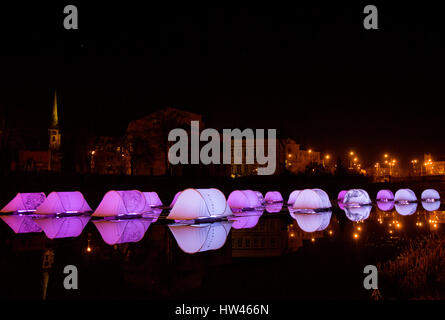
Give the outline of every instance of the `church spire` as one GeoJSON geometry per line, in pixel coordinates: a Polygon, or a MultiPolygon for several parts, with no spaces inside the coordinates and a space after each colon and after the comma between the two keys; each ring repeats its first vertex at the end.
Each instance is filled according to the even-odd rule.
{"type": "Polygon", "coordinates": [[[58,117],[57,100],[57,94],[55,90],[54,98],[52,114],[51,128],[57,128],[58,126],[58,117]]]}

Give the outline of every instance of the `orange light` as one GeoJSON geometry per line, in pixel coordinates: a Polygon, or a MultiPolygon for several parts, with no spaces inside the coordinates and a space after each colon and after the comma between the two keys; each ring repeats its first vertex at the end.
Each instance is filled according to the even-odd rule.
{"type": "Polygon", "coordinates": [[[86,252],[91,252],[92,250],[92,249],[89,245],[86,250],[88,251],[86,252]]]}
{"type": "Polygon", "coordinates": [[[307,151],[310,153],[312,153],[312,150],[310,149],[307,151]]]}
{"type": "Polygon", "coordinates": [[[356,239],[358,239],[359,235],[356,233],[352,236],[356,239]]]}

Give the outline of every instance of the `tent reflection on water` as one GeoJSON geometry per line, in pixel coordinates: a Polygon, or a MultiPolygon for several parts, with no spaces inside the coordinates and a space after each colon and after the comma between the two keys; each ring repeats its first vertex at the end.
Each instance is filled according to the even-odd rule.
{"type": "Polygon", "coordinates": [[[428,202],[430,201],[422,201],[422,207],[427,211],[434,211],[439,210],[441,203],[440,201],[428,202]]]}
{"type": "Polygon", "coordinates": [[[418,203],[407,203],[405,204],[395,203],[395,208],[398,214],[405,216],[414,214],[416,211],[418,203]]]}
{"type": "Polygon", "coordinates": [[[144,236],[150,224],[156,221],[156,219],[138,218],[137,219],[125,220],[101,220],[93,221],[93,223],[96,227],[101,235],[103,240],[110,245],[126,243],[133,242],[137,242],[141,240],[144,236]]]}
{"type": "Polygon", "coordinates": [[[377,207],[382,211],[389,211],[393,209],[395,204],[394,201],[377,201],[377,207]]]}
{"type": "Polygon", "coordinates": [[[348,206],[346,205],[343,210],[345,213],[347,218],[350,220],[355,222],[365,220],[368,218],[372,209],[372,205],[354,206],[348,206]]]}
{"type": "Polygon", "coordinates": [[[257,211],[255,212],[248,212],[250,213],[239,215],[241,214],[234,214],[234,216],[228,217],[229,221],[232,221],[232,228],[237,229],[243,229],[252,228],[256,226],[263,213],[262,211],[257,211]]]}
{"type": "Polygon", "coordinates": [[[33,220],[43,229],[45,234],[49,239],[64,238],[71,237],[75,237],[79,236],[90,219],[90,216],[82,216],[60,217],[38,217],[33,220]]]}
{"type": "Polygon", "coordinates": [[[309,233],[323,230],[327,228],[329,224],[332,215],[332,211],[324,211],[326,212],[312,213],[302,213],[290,212],[290,214],[296,221],[299,227],[304,231],[309,233]]]}
{"type": "Polygon", "coordinates": [[[225,243],[228,235],[230,231],[232,222],[230,221],[220,221],[222,222],[207,223],[187,225],[188,224],[172,224],[168,226],[181,250],[190,254],[194,254],[194,253],[220,249],[225,243]]]}

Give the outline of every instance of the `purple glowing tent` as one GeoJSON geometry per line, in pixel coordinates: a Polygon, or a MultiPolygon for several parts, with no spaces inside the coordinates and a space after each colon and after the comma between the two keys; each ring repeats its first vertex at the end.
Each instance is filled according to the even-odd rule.
{"type": "Polygon", "coordinates": [[[137,190],[132,190],[118,191],[112,190],[105,194],[101,202],[92,215],[96,217],[104,217],[128,215],[139,215],[145,212],[151,212],[154,205],[159,203],[160,201],[156,193],[143,193],[137,190]]]}
{"type": "Polygon", "coordinates": [[[291,215],[296,221],[298,225],[303,231],[311,233],[311,232],[320,231],[326,229],[330,222],[332,211],[317,213],[306,214],[298,213],[290,213],[291,215]]]}
{"type": "Polygon", "coordinates": [[[363,206],[349,207],[347,206],[343,209],[348,219],[355,222],[365,220],[368,218],[372,209],[372,206],[363,206]]]}
{"type": "Polygon", "coordinates": [[[24,233],[41,232],[42,230],[39,225],[36,224],[31,217],[26,215],[19,214],[17,215],[2,216],[0,217],[16,234],[20,233],[24,233]]]}
{"type": "Polygon", "coordinates": [[[281,203],[283,202],[283,198],[280,192],[276,191],[271,191],[267,192],[264,198],[265,202],[268,203],[281,203]]]}
{"type": "Polygon", "coordinates": [[[243,229],[252,228],[256,226],[259,220],[262,215],[261,213],[257,214],[258,213],[250,213],[246,215],[234,215],[236,216],[230,218],[230,221],[232,221],[232,228],[237,229],[243,229]]]}
{"type": "Polygon", "coordinates": [[[395,208],[398,214],[405,216],[410,215],[411,215],[416,212],[417,207],[417,203],[409,203],[403,204],[395,203],[395,208]]]}
{"type": "Polygon", "coordinates": [[[212,188],[213,189],[187,189],[182,191],[166,219],[186,220],[203,218],[214,217],[221,217],[231,215],[232,211],[228,205],[224,195],[220,190],[212,188]]]}
{"type": "Polygon", "coordinates": [[[263,199],[261,194],[256,191],[248,190],[236,190],[231,192],[227,200],[228,204],[232,210],[239,210],[249,208],[257,208],[262,206],[262,201],[263,199]]]}
{"type": "Polygon", "coordinates": [[[43,203],[39,206],[35,212],[37,214],[54,214],[67,213],[65,214],[74,213],[86,213],[92,211],[88,204],[81,193],[77,191],[72,192],[51,192],[43,203]]]}
{"type": "Polygon", "coordinates": [[[344,196],[343,201],[342,201],[345,206],[355,206],[366,205],[370,205],[372,202],[368,194],[365,190],[361,189],[352,189],[348,191],[347,191],[344,196]]]}
{"type": "Polygon", "coordinates": [[[380,210],[383,211],[389,211],[393,209],[394,207],[394,201],[377,201],[377,205],[380,210]]]}
{"type": "Polygon", "coordinates": [[[339,202],[343,202],[343,201],[345,194],[349,191],[345,190],[341,190],[338,195],[337,200],[339,202]]]}
{"type": "Polygon", "coordinates": [[[376,197],[377,201],[383,201],[381,202],[388,201],[393,201],[394,199],[394,195],[391,190],[385,189],[383,189],[378,192],[376,197]]]}
{"type": "Polygon", "coordinates": [[[190,254],[211,250],[216,250],[220,248],[224,245],[231,228],[231,221],[223,221],[225,222],[220,222],[201,224],[190,225],[174,224],[168,226],[181,250],[190,254]]]}
{"type": "Polygon", "coordinates": [[[73,216],[71,217],[60,217],[37,218],[34,220],[44,231],[46,236],[50,239],[60,238],[75,237],[79,236],[88,222],[91,216],[73,216]]]}
{"type": "Polygon", "coordinates": [[[18,193],[0,212],[6,213],[7,212],[15,212],[19,213],[24,212],[34,212],[37,208],[39,206],[45,201],[46,197],[44,193],[18,193]]]}
{"type": "Polygon", "coordinates": [[[293,205],[296,199],[301,191],[302,190],[296,190],[292,191],[287,202],[288,205],[293,205]]]}
{"type": "Polygon", "coordinates": [[[133,242],[137,242],[141,240],[144,236],[148,228],[153,221],[152,219],[139,218],[141,219],[123,220],[104,220],[92,221],[100,233],[103,239],[106,243],[110,245],[126,243],[133,242]]]}
{"type": "Polygon", "coordinates": [[[417,198],[414,192],[410,189],[399,189],[396,193],[394,199],[395,202],[398,203],[396,202],[404,203],[413,202],[417,201],[417,198]]]}
{"type": "Polygon", "coordinates": [[[440,196],[438,192],[436,190],[432,189],[427,189],[422,192],[421,197],[422,201],[433,202],[439,200],[440,200],[440,196]]]}
{"type": "Polygon", "coordinates": [[[422,207],[427,211],[435,211],[439,209],[441,204],[441,202],[439,201],[432,201],[434,202],[428,201],[422,201],[422,207]]]}

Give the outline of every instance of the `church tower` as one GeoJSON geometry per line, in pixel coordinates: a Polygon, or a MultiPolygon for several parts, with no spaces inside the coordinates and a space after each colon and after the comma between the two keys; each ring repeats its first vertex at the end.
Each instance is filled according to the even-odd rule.
{"type": "Polygon", "coordinates": [[[51,171],[60,172],[61,170],[61,155],[60,151],[61,139],[60,129],[59,128],[58,115],[57,96],[55,91],[54,97],[54,101],[53,103],[51,124],[48,130],[49,134],[49,144],[50,164],[49,168],[51,171]]]}

